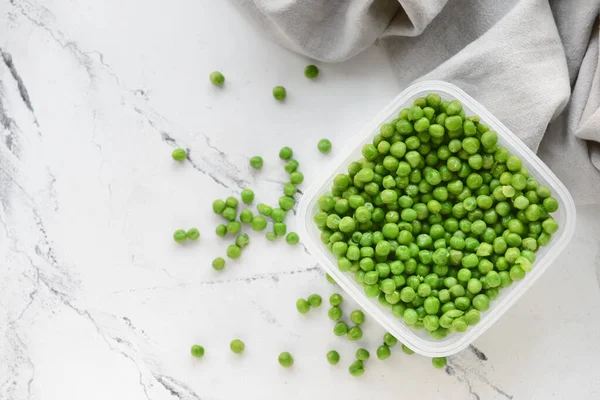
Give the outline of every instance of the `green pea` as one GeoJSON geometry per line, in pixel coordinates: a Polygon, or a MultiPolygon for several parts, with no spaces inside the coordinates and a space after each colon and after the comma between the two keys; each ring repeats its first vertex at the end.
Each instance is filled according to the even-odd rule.
{"type": "Polygon", "coordinates": [[[295,200],[291,197],[285,195],[280,197],[279,201],[279,205],[282,210],[287,211],[291,210],[295,204],[295,200]]]}
{"type": "Polygon", "coordinates": [[[278,357],[278,361],[281,366],[285,368],[289,368],[293,366],[294,362],[294,359],[292,355],[288,352],[281,352],[278,357]]]}
{"type": "Polygon", "coordinates": [[[286,98],[287,94],[286,89],[282,86],[278,86],[274,87],[272,92],[273,96],[276,100],[282,101],[286,98]]]}
{"type": "Polygon", "coordinates": [[[285,218],[287,212],[280,208],[273,208],[271,214],[271,219],[275,222],[283,222],[285,218]]]}
{"type": "Polygon", "coordinates": [[[558,210],[559,206],[557,200],[553,197],[548,197],[543,200],[543,205],[546,211],[551,212],[555,212],[558,210]]]}
{"type": "Polygon", "coordinates": [[[194,344],[191,348],[191,355],[197,358],[201,358],[204,356],[205,352],[205,351],[204,347],[196,344],[194,344]]]}
{"type": "Polygon", "coordinates": [[[273,224],[273,231],[276,236],[283,236],[286,234],[287,226],[283,223],[279,223],[277,222],[273,224]]]}
{"type": "Polygon", "coordinates": [[[435,357],[433,358],[432,359],[432,365],[436,368],[440,369],[445,367],[447,363],[447,361],[446,357],[435,357]]]}
{"type": "Polygon", "coordinates": [[[216,228],[216,234],[221,237],[224,237],[227,233],[227,229],[226,225],[222,224],[219,224],[216,228]]]}
{"type": "Polygon", "coordinates": [[[210,74],[210,80],[213,85],[218,86],[223,86],[224,82],[225,82],[225,78],[222,74],[221,72],[215,71],[210,74]]]}
{"type": "Polygon", "coordinates": [[[514,156],[509,156],[506,162],[507,167],[509,171],[520,171],[522,167],[522,162],[518,157],[514,156]]]}
{"type": "Polygon", "coordinates": [[[255,156],[250,159],[250,166],[255,169],[261,169],[263,165],[263,161],[262,157],[258,156],[255,156]]]}
{"type": "Polygon", "coordinates": [[[285,171],[290,174],[295,171],[296,171],[299,166],[299,162],[298,161],[294,159],[291,159],[285,164],[284,169],[285,171]]]}
{"type": "Polygon", "coordinates": [[[329,301],[332,306],[339,306],[343,301],[343,297],[339,294],[335,293],[330,296],[329,301]]]}
{"type": "Polygon", "coordinates": [[[327,139],[321,139],[318,143],[318,149],[321,153],[326,154],[330,152],[332,147],[332,146],[331,142],[327,139]]]}
{"type": "Polygon", "coordinates": [[[313,295],[308,296],[307,300],[310,306],[315,308],[320,306],[322,302],[322,299],[320,295],[316,294],[311,294],[313,295]]]}
{"type": "Polygon", "coordinates": [[[317,66],[313,65],[309,65],[305,67],[304,73],[306,77],[310,79],[314,79],[318,76],[319,72],[319,70],[317,66]]]}
{"type": "Polygon", "coordinates": [[[240,221],[245,224],[251,223],[254,217],[254,216],[251,210],[245,209],[247,210],[242,210],[240,214],[240,221]]]}
{"type": "Polygon", "coordinates": [[[343,336],[347,334],[348,332],[348,327],[346,323],[344,322],[338,322],[334,327],[334,334],[337,336],[343,336]]]}
{"type": "Polygon", "coordinates": [[[349,367],[349,373],[353,376],[359,376],[363,374],[364,372],[364,365],[363,361],[359,360],[355,360],[349,367]]]}
{"type": "Polygon", "coordinates": [[[250,204],[253,202],[254,198],[254,193],[252,190],[248,189],[244,189],[243,191],[242,189],[241,196],[242,202],[245,204],[250,204]]]}
{"type": "Polygon", "coordinates": [[[241,255],[241,249],[239,246],[232,244],[233,245],[229,245],[226,252],[227,256],[232,259],[236,259],[240,257],[241,255]]]}
{"type": "Polygon", "coordinates": [[[359,340],[362,338],[363,334],[362,329],[358,326],[354,326],[348,330],[347,335],[349,340],[354,341],[359,340]]]}
{"type": "Polygon", "coordinates": [[[223,269],[225,266],[225,261],[223,258],[219,257],[213,260],[212,265],[213,268],[218,271],[223,269]]]}
{"type": "Polygon", "coordinates": [[[363,348],[359,348],[356,352],[356,357],[358,360],[365,361],[369,359],[370,355],[370,354],[367,350],[363,348]]]}
{"type": "Polygon", "coordinates": [[[233,339],[230,344],[230,348],[235,354],[239,354],[243,353],[245,349],[245,345],[244,342],[238,339],[233,339]]]}
{"type": "Polygon", "coordinates": [[[383,339],[384,343],[390,348],[395,346],[398,342],[398,341],[393,335],[388,332],[386,332],[383,339]]]}
{"type": "Polygon", "coordinates": [[[388,345],[384,344],[380,346],[376,349],[377,359],[384,360],[390,357],[391,355],[390,347],[388,345]]]}
{"type": "Polygon", "coordinates": [[[172,151],[172,157],[175,161],[179,161],[179,162],[183,161],[187,158],[187,154],[186,150],[181,148],[178,148],[172,151]]]}
{"type": "Polygon", "coordinates": [[[296,307],[298,311],[299,312],[303,314],[307,313],[310,309],[310,305],[308,301],[305,299],[301,298],[296,301],[296,307]]]}
{"type": "Polygon", "coordinates": [[[290,173],[290,179],[291,183],[297,185],[302,183],[304,179],[304,177],[302,173],[297,171],[290,173]]]}
{"type": "Polygon", "coordinates": [[[363,312],[360,310],[355,310],[351,312],[350,316],[350,320],[357,325],[361,325],[363,324],[365,320],[365,316],[363,312]]]}
{"type": "Polygon", "coordinates": [[[293,150],[289,147],[285,146],[287,147],[284,147],[280,150],[279,155],[280,159],[284,160],[288,160],[292,158],[293,154],[293,150]]]}
{"type": "Polygon", "coordinates": [[[297,244],[299,241],[299,237],[295,232],[291,232],[287,234],[286,239],[286,243],[293,245],[297,244]]]}
{"type": "Polygon", "coordinates": [[[213,202],[212,207],[215,214],[221,215],[225,209],[226,208],[226,204],[224,200],[218,199],[213,202]]]}
{"type": "Polygon", "coordinates": [[[336,306],[332,307],[328,310],[328,317],[332,320],[336,321],[340,319],[342,315],[342,311],[340,307],[336,306]]]}
{"type": "Polygon", "coordinates": [[[267,226],[267,222],[265,218],[259,215],[258,216],[254,216],[254,217],[251,222],[252,229],[255,231],[260,231],[264,230],[267,226]]]}
{"type": "Polygon", "coordinates": [[[238,235],[236,239],[236,245],[241,248],[242,248],[246,247],[249,243],[249,237],[247,234],[243,233],[239,235],[238,235]]]}
{"type": "Polygon", "coordinates": [[[326,357],[329,364],[334,365],[338,364],[339,360],[340,360],[340,356],[338,352],[334,350],[332,350],[327,353],[326,357]]]}
{"type": "Polygon", "coordinates": [[[173,237],[176,242],[181,243],[186,240],[187,236],[187,234],[185,230],[179,229],[174,232],[173,237]]]}
{"type": "Polygon", "coordinates": [[[198,240],[200,237],[200,233],[197,228],[190,228],[186,233],[186,235],[187,239],[192,240],[198,240]]]}

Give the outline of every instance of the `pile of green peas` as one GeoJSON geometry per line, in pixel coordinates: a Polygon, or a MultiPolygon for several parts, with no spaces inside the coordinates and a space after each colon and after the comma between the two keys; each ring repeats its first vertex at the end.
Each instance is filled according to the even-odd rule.
{"type": "Polygon", "coordinates": [[[346,173],[334,177],[330,194],[320,197],[314,221],[321,231],[322,242],[337,259],[339,270],[352,273],[368,297],[376,298],[396,316],[415,329],[426,329],[433,338],[443,338],[451,332],[462,332],[479,322],[481,312],[486,311],[501,289],[523,279],[532,268],[539,247],[547,245],[559,226],[550,214],[558,210],[558,203],[547,187],[540,185],[529,173],[520,159],[498,144],[498,135],[475,116],[467,117],[459,100],[443,101],[438,94],[415,99],[413,106],[401,110],[396,119],[382,125],[378,134],[362,148],[362,158],[348,165],[346,173]]]}

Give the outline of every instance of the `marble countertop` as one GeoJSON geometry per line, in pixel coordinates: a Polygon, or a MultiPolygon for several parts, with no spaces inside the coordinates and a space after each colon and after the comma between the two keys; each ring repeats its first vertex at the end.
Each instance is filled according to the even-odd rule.
{"type": "MultiPolygon", "coordinates": [[[[380,398],[457,399],[599,399],[600,377],[595,366],[600,355],[600,292],[598,284],[600,206],[579,207],[575,238],[551,268],[507,314],[468,349],[449,359],[449,369],[435,371],[425,357],[406,355],[396,349],[389,360],[368,362],[366,374],[357,380],[349,376],[346,368],[357,345],[334,337],[324,309],[301,317],[295,310],[295,299],[315,292],[326,295],[335,292],[314,260],[298,246],[267,242],[260,234],[251,233],[251,244],[240,259],[219,273],[210,268],[211,259],[225,252],[226,242],[212,234],[218,219],[211,212],[211,202],[252,186],[259,201],[273,203],[278,198],[285,175],[276,154],[286,144],[295,150],[308,184],[326,165],[328,158],[315,151],[318,138],[329,137],[337,149],[400,91],[384,55],[377,45],[344,64],[322,65],[318,82],[304,79],[303,67],[310,62],[271,43],[229,2],[209,0],[100,0],[9,0],[0,5],[0,399],[152,399],[329,399],[335,396],[356,400],[377,394],[380,398]],[[170,238],[175,228],[198,226],[203,234],[199,243],[178,245],[170,238]],[[293,370],[284,370],[277,365],[278,352],[289,350],[297,357],[293,370]],[[190,148],[190,161],[179,165],[169,158],[174,146],[190,148]],[[213,87],[206,79],[212,70],[222,70],[228,81],[223,89],[213,87]],[[288,98],[283,105],[271,99],[271,88],[280,83],[288,88],[288,98]],[[248,346],[242,357],[230,353],[227,343],[237,336],[248,346]],[[339,349],[343,361],[335,368],[326,363],[324,354],[331,348],[339,349]],[[203,360],[194,360],[188,352],[192,343],[204,344],[207,352],[203,360]],[[248,167],[249,157],[262,154],[266,166],[258,173],[248,167]]],[[[372,321],[366,321],[364,346],[374,350],[384,331],[372,321]]]]}

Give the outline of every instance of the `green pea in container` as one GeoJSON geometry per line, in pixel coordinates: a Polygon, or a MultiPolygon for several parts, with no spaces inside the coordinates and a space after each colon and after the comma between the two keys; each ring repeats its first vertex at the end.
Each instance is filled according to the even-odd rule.
{"type": "MultiPolygon", "coordinates": [[[[333,279],[373,318],[402,343],[414,351],[428,357],[439,357],[452,355],[466,348],[499,319],[528,289],[539,278],[566,247],[574,233],[576,211],[572,198],[565,186],[545,164],[512,132],[479,103],[455,85],[441,81],[421,81],[409,87],[400,94],[354,137],[349,138],[346,145],[323,171],[331,171],[319,177],[303,195],[298,208],[298,231],[310,253],[333,279]],[[551,214],[558,224],[558,230],[553,234],[549,243],[538,250],[531,269],[523,278],[500,290],[498,296],[491,302],[488,310],[481,312],[480,322],[465,329],[470,317],[454,319],[453,314],[460,314],[459,310],[451,310],[442,322],[449,326],[447,335],[435,338],[424,329],[415,329],[405,324],[404,320],[395,316],[389,308],[381,305],[377,298],[367,298],[362,284],[357,283],[353,273],[340,271],[336,258],[321,241],[321,233],[312,218],[319,210],[318,198],[330,192],[334,177],[341,173],[347,173],[347,165],[363,157],[361,149],[379,133],[382,125],[388,123],[397,117],[402,109],[412,106],[415,99],[423,98],[432,93],[437,94],[444,100],[457,100],[461,102],[466,116],[479,116],[481,121],[497,132],[499,146],[507,148],[510,154],[520,158],[529,175],[548,188],[558,203],[558,210],[551,214]]],[[[481,251],[490,251],[487,247],[481,251]]]]}

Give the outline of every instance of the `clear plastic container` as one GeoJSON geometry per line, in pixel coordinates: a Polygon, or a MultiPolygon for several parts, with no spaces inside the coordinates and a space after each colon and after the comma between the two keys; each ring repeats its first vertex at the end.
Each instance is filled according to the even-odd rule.
{"type": "Polygon", "coordinates": [[[400,94],[354,137],[349,138],[347,145],[339,152],[331,163],[304,194],[298,207],[298,229],[303,242],[310,253],[347,293],[352,296],[367,313],[403,343],[416,352],[429,357],[445,356],[454,354],[464,349],[481,335],[509,309],[547,269],[569,242],[574,232],[576,212],[574,203],[571,196],[565,187],[546,165],[518,138],[486,109],[462,90],[454,85],[441,81],[423,81],[410,86],[400,94]],[[411,105],[416,98],[423,97],[430,93],[437,93],[445,100],[460,100],[467,115],[478,115],[483,123],[487,124],[498,133],[499,144],[509,149],[510,153],[521,158],[524,166],[539,183],[550,188],[559,205],[559,210],[552,215],[559,224],[559,228],[548,245],[538,250],[533,268],[523,280],[501,290],[497,299],[491,302],[490,310],[481,313],[481,321],[463,333],[450,333],[447,337],[438,340],[433,338],[424,330],[416,330],[409,327],[401,320],[395,317],[390,310],[381,306],[377,299],[368,298],[364,293],[362,286],[356,283],[353,275],[339,271],[335,257],[327,250],[320,240],[320,232],[313,221],[313,216],[318,210],[318,198],[325,193],[329,193],[334,176],[340,173],[347,173],[347,164],[362,157],[361,148],[378,133],[381,125],[395,118],[401,109],[411,105]]]}

